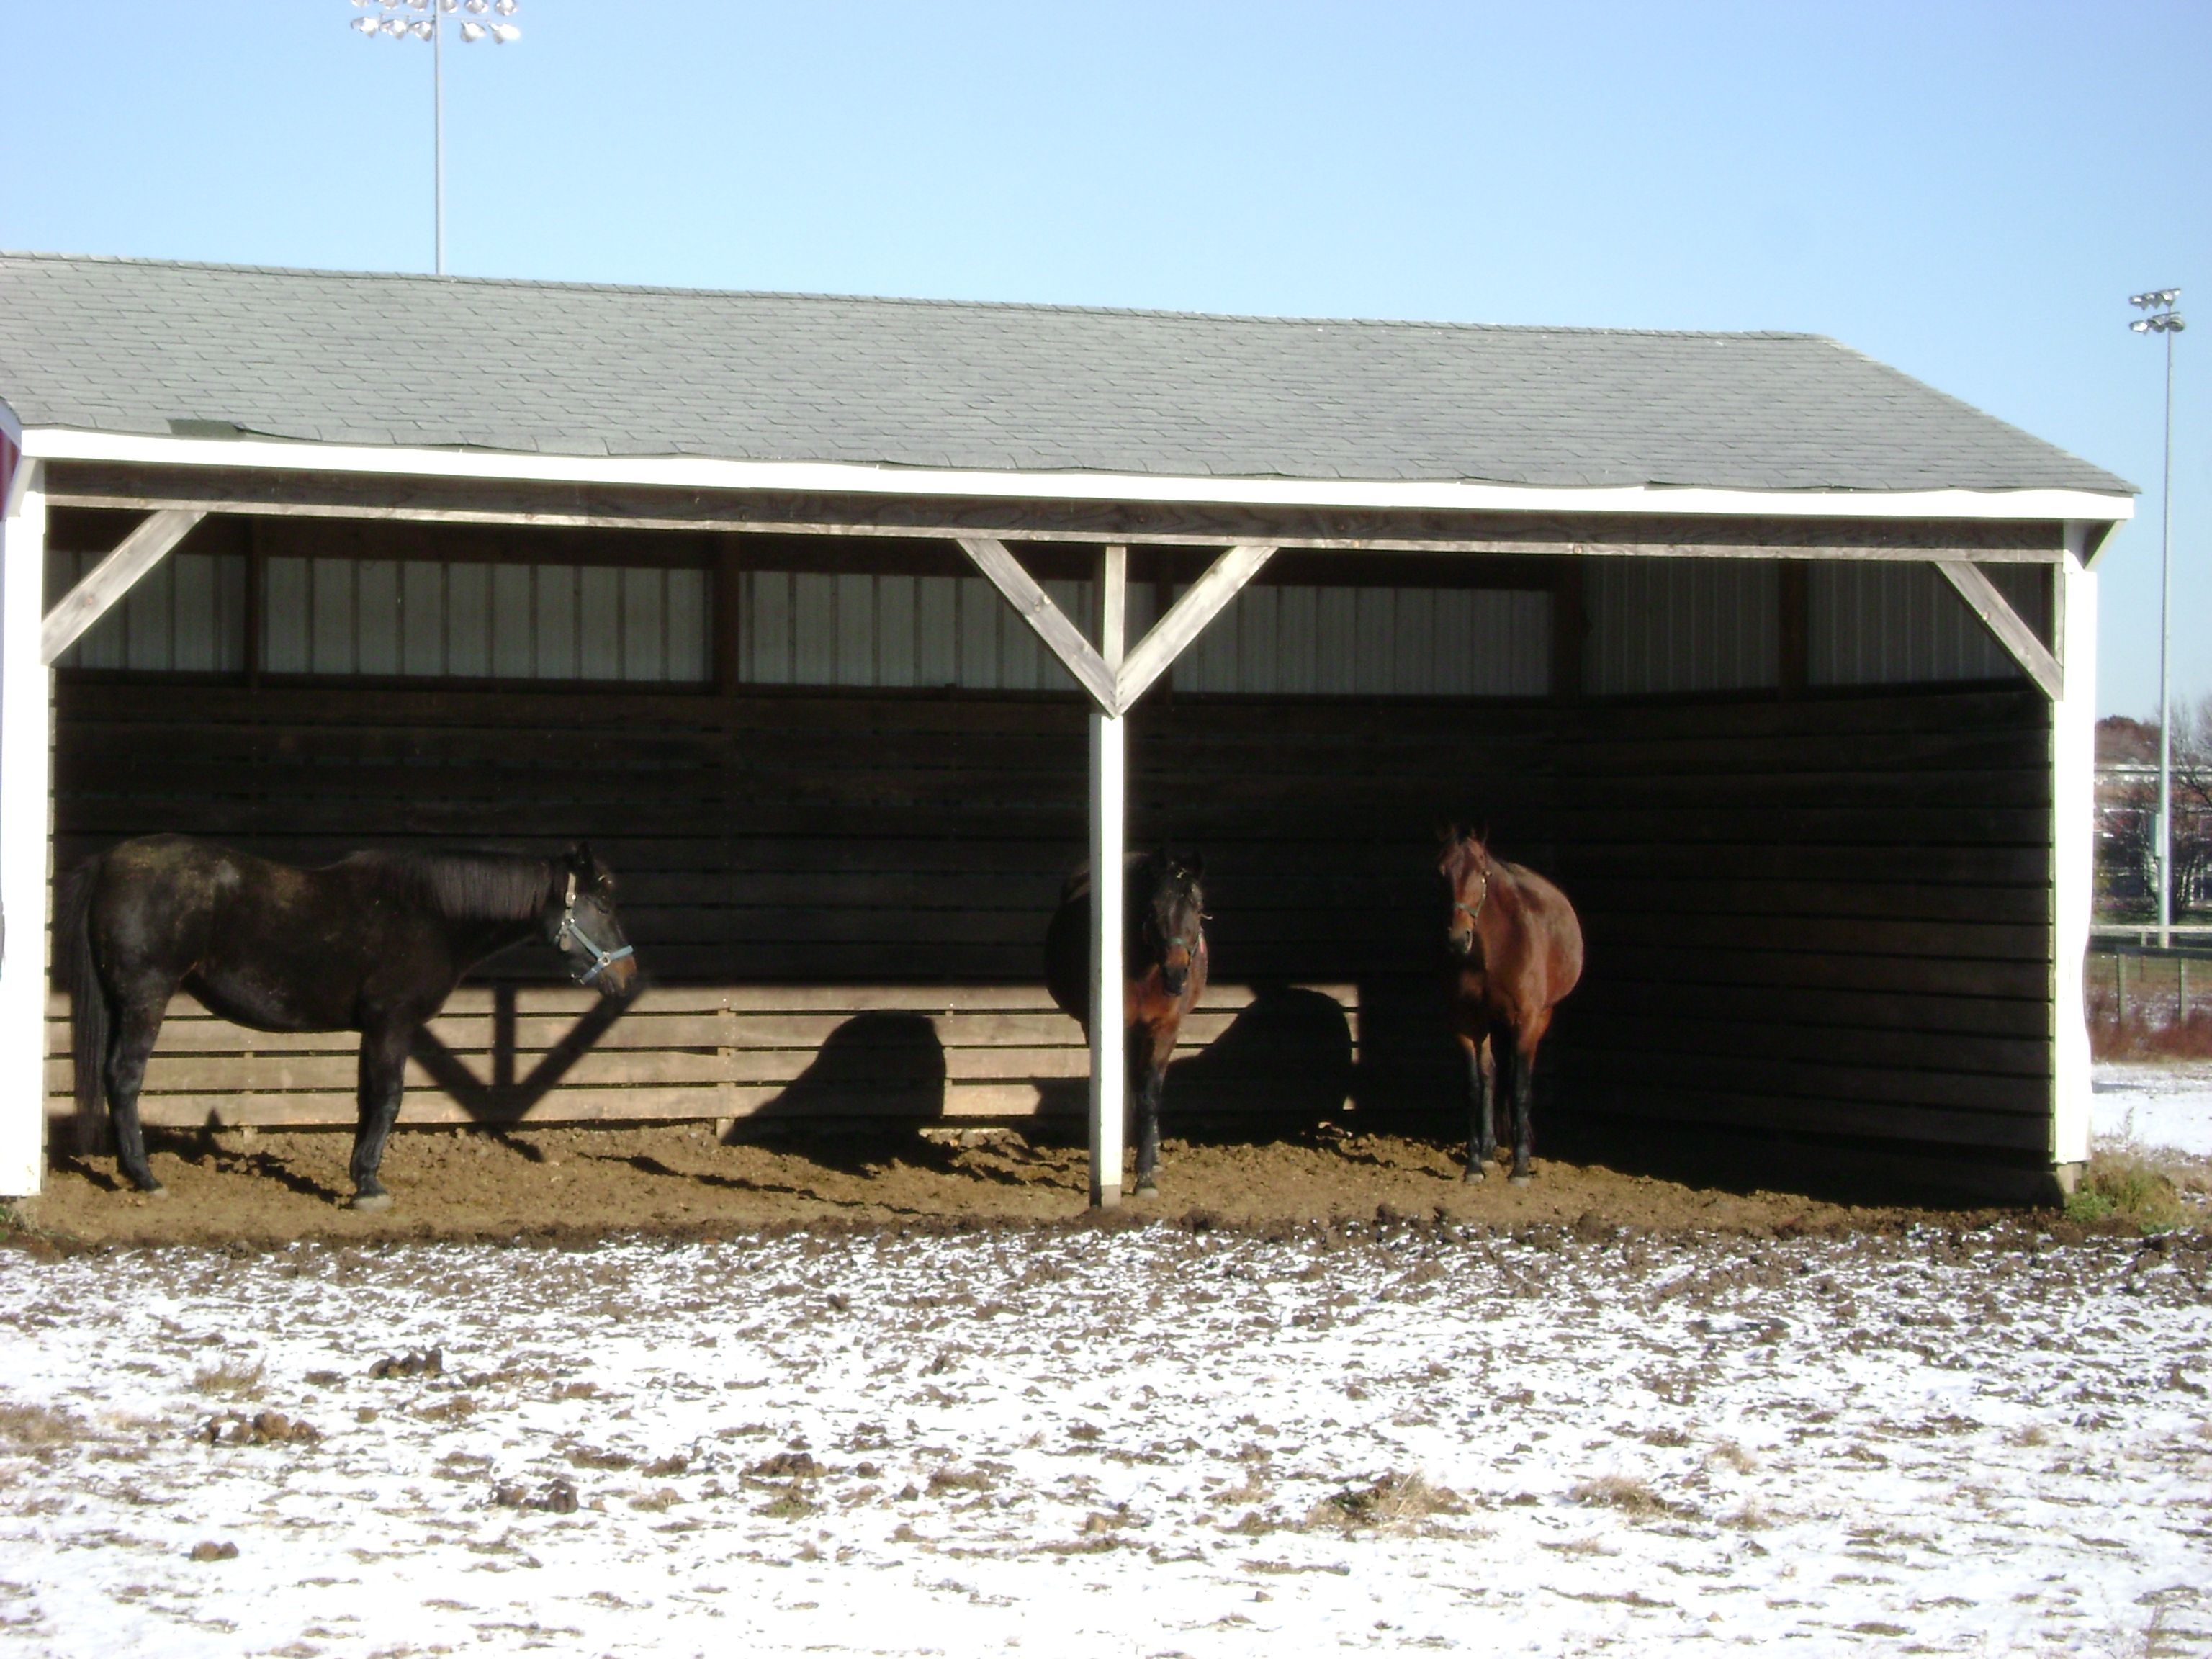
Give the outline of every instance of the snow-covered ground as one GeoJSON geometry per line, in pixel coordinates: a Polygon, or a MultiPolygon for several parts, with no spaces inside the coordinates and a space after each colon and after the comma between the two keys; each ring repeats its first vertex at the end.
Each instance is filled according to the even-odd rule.
{"type": "Polygon", "coordinates": [[[720,1243],[125,1252],[49,1261],[0,1254],[0,1654],[283,1655],[909,1653],[1220,1656],[1433,1649],[1478,1652],[1675,1654],[1690,1638],[1792,1651],[2125,1654],[2201,1650],[2212,1634],[2212,1259],[2196,1243],[1917,1233],[1772,1240],[1486,1235],[1393,1223],[1375,1234],[1255,1238],[1146,1229],[780,1237],[720,1243]],[[375,1361],[434,1347],[443,1370],[371,1376],[375,1361]]]}
{"type": "Polygon", "coordinates": [[[2201,1158],[2212,1158],[2212,1064],[2199,1062],[2099,1062],[2094,1072],[2093,1135],[2100,1141],[2136,1144],[2146,1148],[2170,1150],[2201,1158]]]}

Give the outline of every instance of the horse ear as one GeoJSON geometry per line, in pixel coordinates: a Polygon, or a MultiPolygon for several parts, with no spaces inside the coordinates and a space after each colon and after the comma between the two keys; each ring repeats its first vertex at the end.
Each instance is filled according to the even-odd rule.
{"type": "Polygon", "coordinates": [[[570,845],[567,854],[567,862],[569,867],[580,875],[590,875],[596,871],[597,862],[587,841],[580,841],[570,845]]]}

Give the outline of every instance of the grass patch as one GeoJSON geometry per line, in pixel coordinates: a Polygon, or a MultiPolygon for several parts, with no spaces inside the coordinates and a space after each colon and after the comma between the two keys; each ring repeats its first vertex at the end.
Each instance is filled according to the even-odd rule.
{"type": "Polygon", "coordinates": [[[1707,1453],[1705,1460],[1707,1464],[1723,1464],[1741,1474],[1747,1474],[1754,1471],[1758,1466],[1756,1457],[1731,1438],[1720,1441],[1712,1446],[1707,1453]]]}
{"type": "Polygon", "coordinates": [[[0,1401],[0,1442],[18,1449],[34,1449],[72,1443],[84,1433],[83,1425],[68,1413],[42,1406],[0,1401]]]}
{"type": "Polygon", "coordinates": [[[1449,1489],[1431,1486],[1418,1474],[1391,1473],[1368,1486],[1349,1488],[1334,1494],[1315,1505],[1306,1518],[1309,1525],[1385,1528],[1407,1525],[1438,1513],[1465,1513],[1466,1504],[1449,1489]]]}
{"type": "Polygon", "coordinates": [[[2133,1146],[2124,1144],[2094,1150],[2079,1187],[2068,1200],[2064,1212],[2069,1219],[2083,1223],[2117,1218],[2148,1229],[2161,1230],[2179,1226],[2185,1216],[2177,1185],[2163,1164],[2133,1146]]]}
{"type": "Polygon", "coordinates": [[[195,1392],[206,1395],[245,1400],[260,1398],[265,1367],[259,1358],[249,1362],[227,1358],[216,1366],[199,1369],[194,1375],[191,1386],[195,1392]]]}
{"type": "Polygon", "coordinates": [[[1576,1503],[1617,1508],[1630,1515],[1643,1517],[1678,1513],[1678,1506],[1669,1503],[1644,1480],[1616,1473],[1577,1483],[1568,1494],[1576,1503]]]}

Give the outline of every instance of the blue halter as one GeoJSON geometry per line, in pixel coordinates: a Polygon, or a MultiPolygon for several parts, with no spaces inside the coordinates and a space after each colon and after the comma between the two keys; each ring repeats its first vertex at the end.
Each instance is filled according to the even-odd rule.
{"type": "Polygon", "coordinates": [[[573,913],[577,894],[576,877],[572,871],[568,877],[563,912],[553,941],[556,948],[565,950],[567,941],[572,939],[593,957],[590,969],[575,978],[578,984],[589,988],[604,970],[616,962],[634,956],[634,948],[626,944],[616,951],[607,951],[592,940],[576,922],[573,913]]]}

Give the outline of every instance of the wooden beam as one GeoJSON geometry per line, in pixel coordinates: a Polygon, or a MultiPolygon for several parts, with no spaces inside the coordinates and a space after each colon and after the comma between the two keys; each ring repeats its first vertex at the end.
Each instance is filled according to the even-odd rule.
{"type": "Polygon", "coordinates": [[[998,588],[1021,617],[1106,714],[1118,715],[1123,708],[1116,690],[1116,678],[1083,634],[1006,549],[1004,544],[994,538],[962,537],[957,542],[981,572],[998,588]]]}
{"type": "Polygon", "coordinates": [[[2056,702],[2064,696],[2063,664],[2042,642],[1985,574],[1969,560],[1944,559],[1933,562],[1972,611],[2044,693],[2056,702]]]}
{"type": "Polygon", "coordinates": [[[1117,679],[1119,706],[1127,709],[1164,673],[1278,550],[1271,544],[1239,544],[1227,550],[1155,624],[1121,665],[1117,679]]]}
{"type": "Polygon", "coordinates": [[[1243,540],[1322,550],[1609,556],[1785,557],[2054,562],[2061,556],[2057,525],[2039,521],[1674,519],[1655,515],[1221,507],[1200,503],[1130,503],[821,495],[310,473],[277,475],[237,469],[77,461],[50,464],[50,498],[58,505],[142,510],[174,507],[286,516],[605,530],[720,530],[815,536],[1006,539],[1218,548],[1243,540]]]}
{"type": "Polygon", "coordinates": [[[206,516],[205,510],[170,508],[154,511],[44,617],[40,633],[41,661],[50,667],[206,516]]]}

